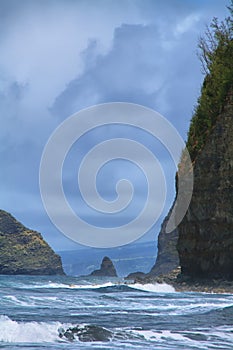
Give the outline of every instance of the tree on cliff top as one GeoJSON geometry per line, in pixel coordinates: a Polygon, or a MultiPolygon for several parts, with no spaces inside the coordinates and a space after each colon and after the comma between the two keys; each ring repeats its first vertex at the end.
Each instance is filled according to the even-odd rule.
{"type": "Polygon", "coordinates": [[[227,94],[233,85],[233,0],[231,0],[231,3],[229,7],[230,16],[223,21],[219,22],[217,18],[214,18],[206,30],[205,35],[200,38],[198,46],[199,50],[199,55],[205,76],[200,96],[192,118],[188,135],[187,146],[192,160],[194,161],[199,152],[201,151],[205,144],[205,142],[215,123],[218,116],[224,105],[227,94]]]}

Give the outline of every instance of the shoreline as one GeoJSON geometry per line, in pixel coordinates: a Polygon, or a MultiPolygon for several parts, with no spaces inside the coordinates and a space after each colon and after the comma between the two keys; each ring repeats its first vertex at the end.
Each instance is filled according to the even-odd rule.
{"type": "Polygon", "coordinates": [[[202,292],[206,293],[229,294],[233,294],[233,281],[230,281],[222,279],[214,279],[210,280],[202,279],[197,279],[193,280],[189,278],[180,275],[181,269],[178,267],[167,274],[163,274],[158,276],[144,276],[144,278],[140,277],[135,277],[134,283],[148,284],[149,283],[156,283],[160,284],[165,283],[173,286],[176,292],[202,292]]]}

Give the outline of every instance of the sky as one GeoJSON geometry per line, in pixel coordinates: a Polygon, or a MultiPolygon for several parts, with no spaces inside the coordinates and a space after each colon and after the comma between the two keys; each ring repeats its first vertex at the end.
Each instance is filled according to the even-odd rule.
{"type": "MultiPolygon", "coordinates": [[[[76,249],[80,246],[63,235],[51,222],[43,206],[39,186],[39,170],[42,153],[47,141],[54,130],[71,115],[93,105],[110,102],[127,102],[139,104],[156,110],[171,122],[185,141],[195,104],[199,95],[203,76],[200,62],[197,56],[197,46],[198,40],[213,17],[224,18],[228,13],[226,0],[49,0],[0,0],[0,109],[1,123],[0,136],[1,140],[0,159],[1,164],[0,183],[0,208],[11,213],[26,226],[41,232],[48,243],[56,250],[76,249]]],[[[103,167],[97,178],[97,185],[100,195],[110,200],[115,196],[114,187],[119,179],[127,177],[135,186],[135,198],[128,210],[115,217],[99,215],[84,204],[77,187],[77,168],[85,154],[95,143],[105,139],[124,136],[142,143],[152,151],[156,150],[156,155],[164,168],[168,186],[166,203],[161,216],[156,224],[141,240],[147,241],[156,239],[162,221],[172,203],[174,196],[174,179],[175,169],[159,143],[154,142],[148,134],[118,126],[117,130],[103,128],[87,135],[73,146],[64,163],[64,190],[70,203],[76,211],[80,211],[83,219],[95,225],[115,226],[116,222],[124,224],[140,211],[141,202],[145,200],[145,180],[142,173],[130,162],[118,160],[103,167]]]]}

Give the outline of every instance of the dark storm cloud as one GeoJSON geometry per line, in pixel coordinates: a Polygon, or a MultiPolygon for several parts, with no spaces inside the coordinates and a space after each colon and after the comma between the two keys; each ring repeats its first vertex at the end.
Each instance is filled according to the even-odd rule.
{"type": "Polygon", "coordinates": [[[70,82],[61,95],[57,97],[52,109],[53,114],[62,118],[90,105],[98,103],[117,101],[130,102],[142,104],[155,109],[164,114],[179,128],[184,138],[186,132],[193,104],[198,92],[201,79],[200,67],[195,52],[197,46],[190,47],[190,40],[195,43],[198,36],[199,21],[197,16],[193,16],[186,25],[191,27],[187,33],[184,28],[178,26],[175,19],[169,25],[165,34],[156,24],[150,25],[123,25],[115,30],[112,48],[106,55],[95,55],[93,44],[85,51],[85,55],[87,64],[82,75],[70,82]]]}
{"type": "MultiPolygon", "coordinates": [[[[56,235],[56,231],[49,221],[43,209],[39,192],[38,176],[40,159],[44,145],[55,127],[70,114],[90,105],[103,102],[122,101],[142,104],[157,110],[170,120],[185,139],[194,103],[199,93],[202,77],[196,51],[198,38],[214,15],[222,19],[227,12],[225,6],[228,2],[213,1],[175,0],[164,1],[150,0],[119,0],[115,1],[97,0],[77,1],[61,0],[39,1],[23,0],[0,1],[0,110],[2,126],[0,130],[1,145],[0,158],[2,169],[0,174],[1,208],[8,210],[14,214],[27,225],[42,231],[49,243],[58,249],[60,244],[69,245],[68,240],[56,235]]],[[[99,183],[101,192],[107,196],[106,174],[99,183]]],[[[84,151],[88,145],[88,140],[82,144],[84,151]]],[[[144,142],[150,144],[149,139],[144,136],[144,142]]],[[[165,163],[166,159],[161,152],[161,157],[165,163]]],[[[72,194],[72,186],[67,188],[72,194]]],[[[95,134],[94,139],[99,139],[95,134]]]]}

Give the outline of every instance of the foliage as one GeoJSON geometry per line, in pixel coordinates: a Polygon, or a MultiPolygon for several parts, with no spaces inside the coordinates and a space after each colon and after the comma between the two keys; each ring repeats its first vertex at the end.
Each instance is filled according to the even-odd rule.
{"type": "Polygon", "coordinates": [[[204,37],[201,37],[198,45],[200,52],[199,56],[202,63],[203,70],[206,75],[204,81],[201,91],[201,95],[198,100],[191,123],[188,135],[187,146],[192,160],[194,160],[205,144],[207,138],[212,129],[215,124],[217,117],[222,110],[226,100],[226,97],[233,84],[233,0],[231,0],[231,4],[228,8],[230,12],[230,16],[220,23],[217,18],[213,18],[211,25],[207,29],[204,37]]]}
{"type": "Polygon", "coordinates": [[[12,215],[0,209],[0,274],[43,274],[47,275],[52,274],[63,274],[63,272],[60,257],[53,252],[49,245],[45,242],[40,233],[28,229],[14,218],[12,215]]]}

